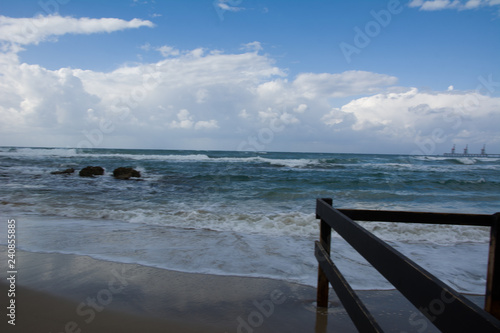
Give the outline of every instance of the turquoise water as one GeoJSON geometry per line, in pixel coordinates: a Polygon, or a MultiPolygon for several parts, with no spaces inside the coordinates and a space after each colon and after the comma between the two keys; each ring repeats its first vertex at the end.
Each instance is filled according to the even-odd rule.
{"type": "MultiPolygon", "coordinates": [[[[312,242],[319,235],[314,214],[315,198],[332,197],[336,208],[383,209],[490,214],[500,211],[500,158],[459,158],[427,156],[299,153],[153,150],[16,148],[4,147],[0,150],[0,212],[3,218],[18,218],[20,231],[26,235],[19,245],[33,251],[87,254],[104,259],[139,263],[184,271],[251,276],[264,276],[314,285],[315,265],[312,242]],[[116,180],[111,176],[113,169],[122,166],[134,167],[143,174],[140,180],[116,180]],[[78,170],[88,165],[104,167],[105,175],[92,178],[78,177],[78,170]],[[50,172],[73,167],[77,171],[72,175],[54,175],[50,172]]],[[[461,290],[479,292],[483,289],[486,260],[484,253],[489,237],[487,229],[474,227],[448,227],[378,223],[364,223],[366,227],[404,252],[412,255],[429,268],[439,266],[435,272],[461,290]],[[471,259],[458,264],[451,256],[462,252],[471,259]]],[[[338,255],[355,264],[345,268],[358,288],[389,288],[369,270],[366,279],[358,275],[367,265],[356,257],[341,240],[334,237],[339,249],[338,255]]],[[[0,245],[7,241],[0,233],[0,245]]]]}

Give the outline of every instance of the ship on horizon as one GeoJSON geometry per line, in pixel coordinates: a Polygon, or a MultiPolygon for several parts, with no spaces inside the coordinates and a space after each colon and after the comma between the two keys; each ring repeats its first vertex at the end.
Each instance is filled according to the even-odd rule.
{"type": "Polygon", "coordinates": [[[450,157],[493,157],[497,158],[500,157],[500,154],[487,154],[486,151],[486,146],[484,145],[479,154],[472,154],[468,152],[468,143],[464,149],[463,153],[456,153],[456,145],[454,144],[452,148],[450,153],[444,153],[443,156],[450,157]]]}

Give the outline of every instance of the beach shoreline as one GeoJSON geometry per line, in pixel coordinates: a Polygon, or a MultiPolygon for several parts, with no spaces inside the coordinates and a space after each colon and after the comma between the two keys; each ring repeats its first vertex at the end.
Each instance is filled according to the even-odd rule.
{"type": "MultiPolygon", "coordinates": [[[[314,331],[316,316],[314,305],[315,288],[271,279],[185,273],[133,264],[125,264],[94,259],[86,256],[54,253],[37,253],[18,250],[17,255],[18,270],[16,285],[16,299],[17,309],[16,326],[8,325],[5,319],[0,326],[6,328],[8,332],[24,332],[36,327],[37,332],[59,332],[104,332],[111,327],[120,332],[154,332],[163,330],[183,332],[274,332],[282,330],[300,332],[314,331]]],[[[329,317],[335,316],[341,319],[331,327],[351,332],[353,325],[338,302],[338,307],[330,310],[329,317]]],[[[6,304],[8,286],[3,278],[0,287],[2,304],[6,304]]],[[[6,257],[6,247],[0,246],[0,254],[6,257]]]]}
{"type": "MultiPolygon", "coordinates": [[[[124,332],[158,332],[166,330],[180,332],[248,332],[356,332],[355,328],[334,292],[330,291],[330,309],[316,311],[315,302],[316,288],[272,279],[185,273],[133,264],[125,264],[94,259],[86,256],[67,254],[17,251],[18,269],[16,285],[16,303],[17,307],[16,326],[8,325],[5,317],[0,325],[3,332],[42,332],[109,332],[110,330],[124,332]]],[[[398,332],[404,327],[405,332],[419,331],[423,326],[414,325],[416,310],[394,290],[377,291],[358,291],[360,296],[387,331],[398,332]]],[[[0,286],[2,304],[6,304],[8,286],[3,278],[0,286]]],[[[0,254],[6,257],[6,246],[0,246],[0,254]]],[[[424,332],[435,332],[429,322],[424,332]]],[[[423,323],[424,317],[420,315],[418,323],[423,323]]],[[[476,296],[479,303],[481,296],[476,296]]]]}

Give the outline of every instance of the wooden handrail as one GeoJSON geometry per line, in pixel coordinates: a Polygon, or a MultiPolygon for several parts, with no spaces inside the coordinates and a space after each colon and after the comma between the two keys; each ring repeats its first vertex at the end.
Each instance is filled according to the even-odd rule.
{"type": "Polygon", "coordinates": [[[493,222],[493,215],[479,214],[466,214],[444,213],[422,212],[396,211],[374,210],[344,209],[337,209],[342,213],[353,220],[360,221],[376,221],[391,222],[408,223],[431,224],[459,225],[480,226],[484,226],[491,227],[493,222]]]}
{"type": "Polygon", "coordinates": [[[494,216],[492,226],[490,232],[490,240],[489,253],[487,277],[486,291],[485,310],[492,314],[497,318],[500,319],[500,243],[500,213],[496,213],[494,216]]]}
{"type": "Polygon", "coordinates": [[[320,266],[328,280],[333,284],[337,295],[349,314],[353,322],[359,331],[368,332],[384,332],[359,298],[333,262],[321,243],[317,241],[315,245],[316,250],[315,254],[320,266]]]}
{"type": "Polygon", "coordinates": [[[338,210],[332,207],[332,199],[317,199],[316,215],[320,220],[320,240],[316,245],[316,257],[319,263],[318,282],[318,306],[326,306],[328,302],[328,282],[332,285],[358,329],[362,331],[381,331],[380,327],[371,322],[371,314],[363,315],[365,308],[357,304],[359,300],[351,290],[330,258],[330,236],[332,227],[342,237],[372,265],[412,303],[419,309],[424,309],[437,300],[446,299],[446,305],[438,316],[433,316],[433,324],[441,330],[446,332],[467,331],[496,332],[500,330],[500,321],[492,315],[498,310],[496,300],[500,278],[496,272],[500,272],[497,262],[500,258],[496,244],[496,236],[498,232],[498,213],[494,215],[455,214],[352,210],[338,210]],[[353,221],[350,217],[359,220],[368,220],[417,223],[448,224],[491,226],[493,243],[490,247],[488,275],[488,283],[491,289],[487,294],[487,307],[488,313],[448,286],[417,264],[353,221]],[[365,318],[360,322],[360,315],[365,318]]]}

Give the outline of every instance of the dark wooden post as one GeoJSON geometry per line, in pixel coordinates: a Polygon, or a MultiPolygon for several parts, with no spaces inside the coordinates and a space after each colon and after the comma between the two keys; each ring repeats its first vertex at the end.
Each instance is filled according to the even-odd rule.
{"type": "Polygon", "coordinates": [[[500,212],[493,215],[491,230],[488,264],[487,278],[486,291],[485,310],[500,320],[500,243],[500,212]]]}
{"type": "MultiPolygon", "coordinates": [[[[320,266],[318,269],[318,276],[317,299],[317,307],[328,307],[329,286],[329,282],[327,277],[320,266]]],[[[320,242],[328,254],[330,256],[331,238],[331,228],[325,221],[321,220],[320,223],[320,242]]],[[[324,198],[326,199],[321,199],[331,206],[332,204],[332,198],[324,198]]],[[[316,217],[319,218],[319,216],[316,217]]]]}

